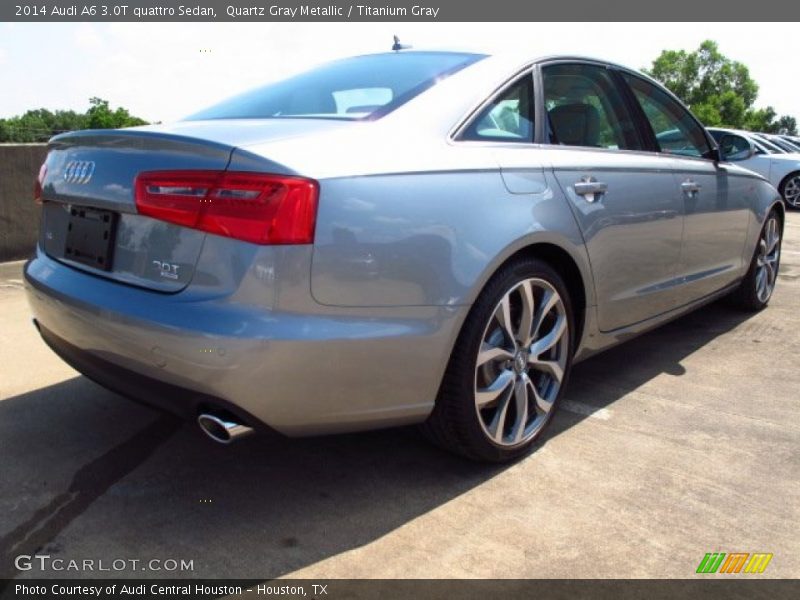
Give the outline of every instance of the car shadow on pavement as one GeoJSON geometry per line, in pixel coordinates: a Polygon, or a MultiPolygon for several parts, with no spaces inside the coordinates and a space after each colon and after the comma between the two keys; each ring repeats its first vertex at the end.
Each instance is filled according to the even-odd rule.
{"type": "Polygon", "coordinates": [[[685,374],[684,359],[720,336],[732,330],[755,315],[732,307],[724,299],[701,308],[663,326],[639,336],[575,365],[563,398],[567,410],[559,411],[548,433],[549,439],[566,431],[591,415],[607,407],[625,395],[636,390],[659,375],[666,374],[679,377],[685,374]]]}
{"type": "MultiPolygon", "coordinates": [[[[193,559],[194,572],[94,573],[88,576],[231,577],[268,577],[279,576],[373,541],[495,476],[503,467],[474,464],[431,446],[411,427],[356,434],[289,440],[276,435],[254,436],[225,447],[209,441],[197,427],[118,397],[80,376],[61,383],[0,402],[0,478],[4,483],[0,496],[0,579],[18,576],[13,559],[20,554],[44,554],[69,560],[100,557],[193,559]]],[[[62,572],[34,575],[78,577],[82,573],[62,572]]]]}
{"type": "MultiPolygon", "coordinates": [[[[412,427],[357,434],[290,440],[275,436],[255,436],[229,446],[214,445],[194,426],[125,400],[81,377],[75,378],[0,402],[0,481],[0,579],[18,575],[13,558],[21,554],[46,554],[68,560],[90,558],[193,559],[194,572],[159,572],[156,576],[271,578],[282,575],[369,543],[491,479],[508,467],[470,463],[427,444],[412,427]]],[[[748,318],[720,304],[714,304],[575,367],[566,399],[601,409],[661,373],[681,374],[680,360],[748,318]]],[[[587,416],[561,410],[543,443],[576,425],[587,416]]],[[[92,573],[96,576],[154,576],[153,572],[92,573]]],[[[81,576],[74,572],[36,572],[35,576],[81,576]]]]}

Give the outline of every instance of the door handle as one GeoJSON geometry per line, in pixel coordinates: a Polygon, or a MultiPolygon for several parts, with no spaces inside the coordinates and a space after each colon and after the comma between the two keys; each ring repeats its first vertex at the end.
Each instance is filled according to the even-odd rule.
{"type": "Polygon", "coordinates": [[[690,196],[700,191],[702,187],[701,185],[697,183],[690,179],[684,181],[681,185],[682,190],[690,196]]]}
{"type": "Polygon", "coordinates": [[[607,192],[608,187],[606,183],[598,181],[592,177],[586,176],[574,184],[575,193],[584,197],[587,202],[594,202],[598,196],[607,192]]]}

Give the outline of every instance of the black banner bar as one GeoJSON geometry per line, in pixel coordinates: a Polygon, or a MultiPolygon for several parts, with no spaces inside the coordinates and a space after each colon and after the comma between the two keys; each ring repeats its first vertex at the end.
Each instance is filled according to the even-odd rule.
{"type": "MultiPolygon", "coordinates": [[[[521,0],[466,1],[462,0],[380,0],[376,2],[329,0],[317,4],[292,0],[265,2],[257,0],[187,0],[183,2],[164,0],[118,0],[103,2],[87,0],[3,0],[0,4],[0,21],[35,22],[116,21],[139,22],[173,21],[178,22],[384,22],[395,21],[414,22],[595,21],[599,22],[620,21],[706,21],[713,22],[800,21],[800,3],[781,0],[708,0],[701,2],[694,0],[675,0],[648,2],[640,0],[570,0],[533,2],[521,0]]],[[[602,37],[602,28],[598,28],[598,36],[602,37]]]]}
{"type": "Polygon", "coordinates": [[[278,598],[285,600],[377,600],[382,598],[424,600],[481,600],[492,598],[512,600],[526,598],[568,600],[587,598],[599,600],[672,600],[676,598],[720,600],[779,600],[800,598],[800,580],[761,579],[758,574],[736,576],[709,575],[687,580],[588,580],[308,580],[286,579],[261,581],[251,580],[197,580],[63,579],[59,580],[29,579],[0,580],[0,599],[52,598],[77,600],[87,598],[115,598],[173,600],[231,598],[239,599],[278,598]]]}

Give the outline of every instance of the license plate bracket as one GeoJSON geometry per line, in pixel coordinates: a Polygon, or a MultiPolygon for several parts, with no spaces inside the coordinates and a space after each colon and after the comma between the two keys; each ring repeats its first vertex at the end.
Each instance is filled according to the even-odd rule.
{"type": "Polygon", "coordinates": [[[112,268],[115,237],[118,214],[111,211],[79,206],[71,206],[66,237],[64,257],[69,260],[75,261],[97,269],[108,271],[112,268]]]}

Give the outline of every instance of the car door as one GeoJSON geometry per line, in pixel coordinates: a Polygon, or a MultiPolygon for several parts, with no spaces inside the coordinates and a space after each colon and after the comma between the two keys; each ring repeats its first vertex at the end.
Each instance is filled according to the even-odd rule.
{"type": "Polygon", "coordinates": [[[754,199],[751,182],[744,177],[732,176],[729,172],[730,164],[717,161],[718,156],[713,150],[712,142],[703,128],[690,112],[664,90],[643,78],[625,72],[621,74],[628,85],[650,128],[660,152],[669,157],[674,166],[674,176],[682,198],[684,221],[682,250],[678,266],[680,297],[681,303],[687,303],[723,288],[741,275],[744,242],[749,220],[749,207],[754,199]]]}
{"type": "Polygon", "coordinates": [[[601,64],[569,61],[548,63],[541,67],[542,93],[540,108],[547,116],[547,137],[550,144],[550,166],[578,221],[588,252],[595,284],[598,323],[601,330],[610,331],[645,320],[672,308],[676,304],[675,277],[682,241],[682,202],[675,185],[671,162],[658,153],[647,151],[620,82],[610,68],[601,64]]]}

